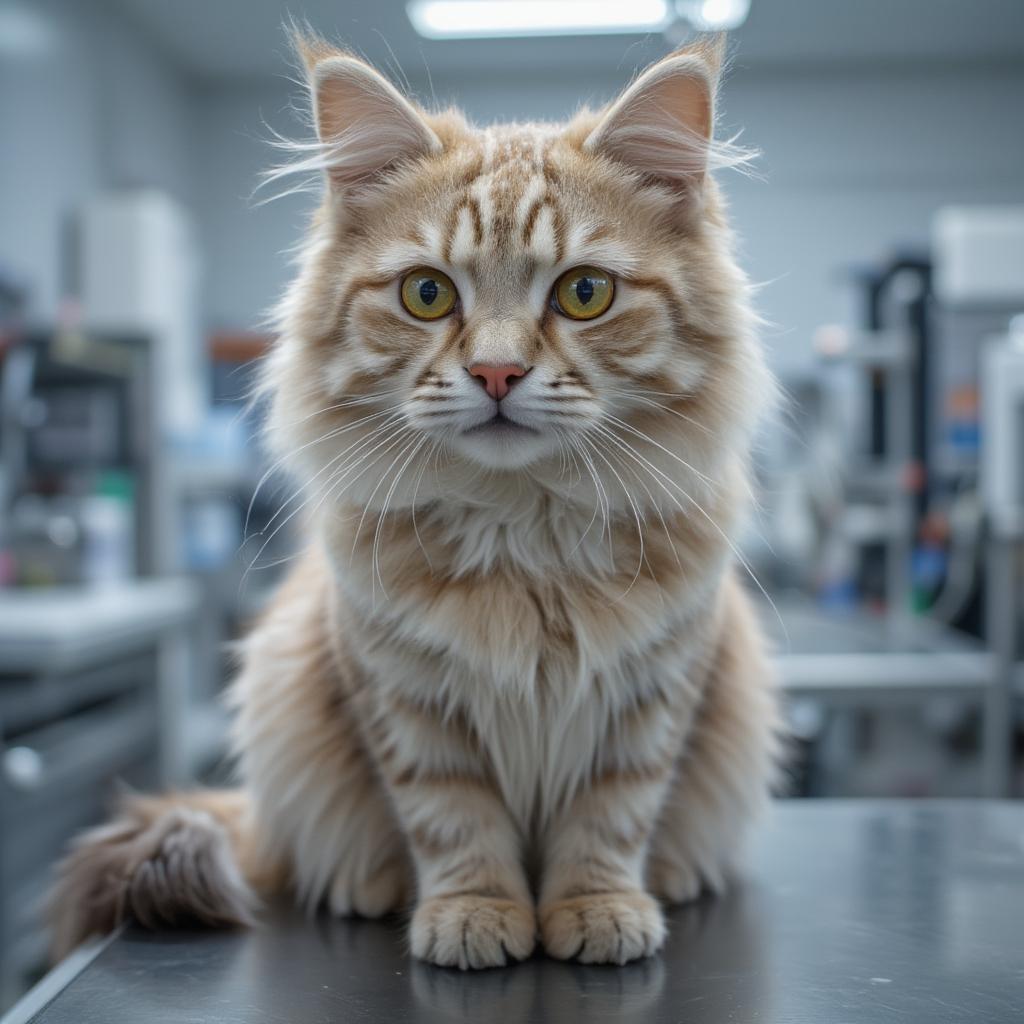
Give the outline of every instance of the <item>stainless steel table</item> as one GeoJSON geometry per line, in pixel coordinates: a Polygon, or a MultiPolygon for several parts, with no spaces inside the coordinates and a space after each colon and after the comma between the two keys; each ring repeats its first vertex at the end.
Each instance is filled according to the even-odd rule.
{"type": "Polygon", "coordinates": [[[780,805],[756,847],[749,879],[728,896],[672,911],[670,940],[661,956],[623,968],[578,966],[537,957],[516,967],[469,974],[412,963],[396,923],[306,921],[285,909],[276,910],[262,929],[251,933],[187,932],[150,934],[134,929],[87,953],[15,1011],[8,1020],[52,1024],[203,1022],[321,1024],[336,1022],[610,1022],[862,1024],[866,1022],[1007,1024],[1024,1020],[1024,805],[1005,802],[917,803],[800,802],[780,805]]]}

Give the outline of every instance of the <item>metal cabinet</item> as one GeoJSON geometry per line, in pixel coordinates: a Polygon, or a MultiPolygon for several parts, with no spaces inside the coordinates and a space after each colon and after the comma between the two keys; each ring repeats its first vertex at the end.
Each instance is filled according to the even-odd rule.
{"type": "Polygon", "coordinates": [[[195,588],[183,580],[143,581],[103,596],[85,591],[0,594],[0,1008],[10,1003],[46,965],[45,904],[55,865],[75,832],[104,819],[120,784],[145,789],[184,781],[180,757],[189,727],[189,641],[199,603],[195,588]]]}

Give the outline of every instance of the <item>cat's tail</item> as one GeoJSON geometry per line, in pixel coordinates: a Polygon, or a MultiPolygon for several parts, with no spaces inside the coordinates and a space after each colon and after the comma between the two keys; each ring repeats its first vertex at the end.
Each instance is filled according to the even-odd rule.
{"type": "Polygon", "coordinates": [[[250,925],[258,904],[254,852],[245,794],[240,790],[205,790],[157,797],[125,795],[113,820],[79,835],[60,867],[49,907],[55,960],[61,958],[90,936],[106,934],[129,917],[148,927],[199,922],[214,926],[250,925]]]}

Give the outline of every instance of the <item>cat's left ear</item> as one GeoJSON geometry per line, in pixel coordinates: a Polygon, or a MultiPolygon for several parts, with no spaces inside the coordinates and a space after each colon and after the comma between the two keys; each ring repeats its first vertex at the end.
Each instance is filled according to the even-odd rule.
{"type": "Polygon", "coordinates": [[[583,144],[586,151],[605,155],[680,192],[689,192],[702,184],[706,172],[713,131],[715,95],[725,48],[724,33],[671,54],[642,73],[608,109],[583,144]]]}
{"type": "Polygon", "coordinates": [[[347,54],[336,53],[307,63],[318,137],[327,150],[327,174],[333,188],[344,191],[372,182],[388,169],[400,163],[441,152],[442,144],[419,110],[379,73],[359,59],[347,54]]]}

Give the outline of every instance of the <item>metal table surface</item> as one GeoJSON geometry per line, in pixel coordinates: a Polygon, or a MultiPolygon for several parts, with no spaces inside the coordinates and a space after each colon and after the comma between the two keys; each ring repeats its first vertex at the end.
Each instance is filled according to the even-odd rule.
{"type": "Polygon", "coordinates": [[[671,936],[661,956],[621,968],[567,964],[538,957],[515,967],[465,974],[409,961],[397,923],[309,920],[283,909],[272,913],[265,928],[248,933],[186,932],[150,934],[131,928],[109,943],[29,1019],[40,1024],[203,1022],[316,1024],[359,1022],[493,1021],[497,1024],[580,1021],[692,1024],[735,1022],[830,1024],[873,1022],[1012,1022],[1024,1020],[1024,804],[1004,802],[804,802],[781,804],[756,844],[747,880],[724,899],[708,899],[670,913],[671,936]]]}

